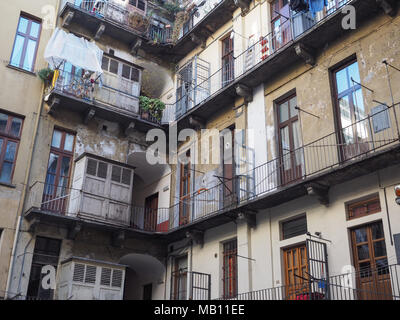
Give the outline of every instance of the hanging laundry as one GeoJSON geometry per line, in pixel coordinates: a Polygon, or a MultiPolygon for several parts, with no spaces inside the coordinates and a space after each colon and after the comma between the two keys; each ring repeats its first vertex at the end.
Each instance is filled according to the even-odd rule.
{"type": "Polygon", "coordinates": [[[313,17],[314,17],[316,13],[321,11],[325,8],[324,7],[328,5],[328,0],[308,0],[309,4],[309,11],[312,13],[313,17]]]}
{"type": "Polygon", "coordinates": [[[308,0],[290,0],[290,1],[289,5],[291,10],[297,12],[308,11],[308,0]]]}

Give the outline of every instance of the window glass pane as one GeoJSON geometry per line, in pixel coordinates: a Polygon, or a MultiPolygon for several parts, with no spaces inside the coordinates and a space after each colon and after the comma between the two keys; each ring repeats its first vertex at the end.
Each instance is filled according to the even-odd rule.
{"type": "Polygon", "coordinates": [[[10,141],[9,141],[7,145],[6,153],[5,158],[6,161],[10,161],[13,162],[14,160],[16,151],[17,143],[10,141]]]}
{"type": "Polygon", "coordinates": [[[24,59],[23,69],[31,71],[33,67],[34,58],[36,49],[36,44],[37,42],[33,40],[28,40],[28,43],[25,55],[25,61],[24,59]]]}
{"type": "Polygon", "coordinates": [[[348,67],[348,71],[349,75],[350,86],[357,85],[351,81],[351,78],[353,78],[353,80],[359,83],[360,83],[360,78],[359,74],[358,63],[356,62],[354,63],[348,67]]]}
{"type": "Polygon", "coordinates": [[[118,74],[118,62],[114,60],[110,60],[110,70],[109,70],[111,73],[118,74]]]}
{"type": "Polygon", "coordinates": [[[17,118],[13,118],[12,121],[11,125],[11,129],[10,134],[14,136],[18,137],[20,136],[20,132],[22,124],[22,119],[17,118]]]}
{"type": "Polygon", "coordinates": [[[347,75],[347,68],[341,70],[336,73],[336,79],[338,94],[339,94],[348,89],[349,89],[349,87],[347,75]]]}
{"type": "Polygon", "coordinates": [[[13,66],[19,67],[20,65],[23,48],[25,38],[19,35],[17,35],[16,38],[10,64],[13,66]]]}
{"type": "Polygon", "coordinates": [[[61,166],[61,170],[60,175],[63,176],[67,177],[69,176],[70,162],[70,157],[63,157],[62,160],[61,166]]]}
{"type": "Polygon", "coordinates": [[[2,151],[3,143],[4,140],[2,139],[0,139],[0,153],[2,151]]]}
{"type": "Polygon", "coordinates": [[[290,107],[290,117],[293,117],[297,115],[298,114],[298,110],[294,108],[297,107],[297,98],[296,96],[289,100],[291,101],[289,101],[290,107]]]}
{"type": "Polygon", "coordinates": [[[138,9],[139,9],[144,11],[145,9],[145,2],[141,0],[138,0],[138,7],[137,5],[138,9]]]}
{"type": "Polygon", "coordinates": [[[5,114],[0,113],[0,132],[4,132],[6,131],[6,127],[8,119],[8,116],[5,114]]]}
{"type": "Polygon", "coordinates": [[[55,174],[56,172],[58,159],[58,155],[51,153],[48,165],[48,173],[51,174],[55,174]]]}
{"type": "Polygon", "coordinates": [[[371,269],[370,262],[359,263],[360,275],[360,277],[363,278],[371,277],[371,269]]]}
{"type": "Polygon", "coordinates": [[[363,96],[361,88],[360,88],[353,93],[353,99],[355,111],[355,116],[356,120],[361,120],[366,118],[364,103],[363,96]]]}
{"type": "Polygon", "coordinates": [[[139,77],[140,73],[138,69],[134,68],[132,68],[131,76],[131,80],[134,81],[138,82],[139,81],[139,77]]]}
{"type": "Polygon", "coordinates": [[[384,234],[383,227],[382,223],[376,223],[371,226],[372,232],[372,238],[373,240],[380,239],[384,238],[384,234]]]}
{"type": "Polygon", "coordinates": [[[72,153],[73,149],[74,139],[74,135],[70,134],[67,133],[65,138],[64,149],[64,150],[69,151],[71,151],[72,153]]]}
{"type": "Polygon", "coordinates": [[[282,104],[279,106],[279,108],[280,122],[288,121],[289,117],[288,102],[286,102],[282,104]]]}
{"type": "Polygon", "coordinates": [[[369,248],[368,244],[366,244],[357,247],[358,256],[358,260],[364,260],[369,258],[369,248]]]}
{"type": "Polygon", "coordinates": [[[384,239],[383,241],[379,241],[374,243],[374,253],[375,257],[379,257],[386,256],[386,247],[384,239]]]}
{"type": "Polygon", "coordinates": [[[19,23],[18,28],[18,32],[25,33],[27,32],[28,24],[29,24],[29,20],[25,18],[21,17],[19,23]]]}
{"type": "Polygon", "coordinates": [[[283,157],[282,161],[283,163],[284,170],[287,170],[291,168],[290,153],[290,147],[289,132],[289,128],[287,125],[286,127],[280,129],[281,135],[281,145],[283,157]]]}
{"type": "Polygon", "coordinates": [[[367,242],[367,233],[365,228],[359,228],[361,229],[356,229],[355,231],[356,243],[367,242]]]}
{"type": "Polygon", "coordinates": [[[0,182],[8,183],[12,182],[11,181],[12,163],[6,162],[4,162],[3,165],[1,174],[0,178],[0,182]]]}
{"type": "Polygon", "coordinates": [[[32,37],[37,38],[39,37],[40,24],[32,21],[31,27],[30,34],[32,37]]]}
{"type": "Polygon", "coordinates": [[[108,71],[109,62],[109,58],[108,58],[104,56],[103,55],[102,62],[102,69],[108,71]]]}
{"type": "Polygon", "coordinates": [[[127,65],[123,64],[122,73],[122,77],[127,78],[125,79],[130,79],[130,72],[131,68],[127,65]]]}
{"type": "Polygon", "coordinates": [[[61,143],[62,133],[59,131],[55,130],[53,134],[52,142],[51,146],[56,148],[60,148],[61,147],[61,143]]]}

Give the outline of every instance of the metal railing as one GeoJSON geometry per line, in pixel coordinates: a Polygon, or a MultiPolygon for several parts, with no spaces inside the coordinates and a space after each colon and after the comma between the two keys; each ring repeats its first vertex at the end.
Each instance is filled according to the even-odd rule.
{"type": "Polygon", "coordinates": [[[193,271],[188,271],[187,268],[184,268],[171,272],[170,293],[170,300],[210,300],[211,294],[211,276],[212,275],[193,271]]]}
{"type": "Polygon", "coordinates": [[[400,300],[400,265],[396,264],[376,267],[372,266],[368,269],[329,277],[324,279],[315,279],[308,280],[303,277],[297,276],[294,284],[253,291],[239,294],[228,300],[400,300]]]}
{"type": "Polygon", "coordinates": [[[295,14],[291,13],[289,18],[281,17],[279,25],[274,26],[273,30],[269,33],[252,42],[249,40],[248,48],[232,58],[233,62],[228,66],[224,66],[212,73],[207,79],[200,81],[194,81],[195,85],[190,89],[188,95],[179,98],[175,103],[176,110],[185,109],[184,113],[176,111],[175,120],[178,120],[184,117],[186,113],[196,106],[225,90],[227,86],[238,78],[255,69],[265,60],[271,56],[276,55],[286,47],[292,44],[296,39],[315,25],[322,22],[346,4],[354,0],[329,0],[327,10],[321,19],[314,17],[308,12],[295,14]],[[193,92],[199,92],[198,99],[193,103],[189,95],[193,92]],[[182,108],[182,104],[186,104],[190,101],[186,108],[182,108]]]}
{"type": "MultiPolygon", "coordinates": [[[[177,229],[189,223],[193,223],[236,208],[258,198],[287,187],[295,185],[311,177],[334,170],[363,159],[390,147],[398,146],[400,137],[399,132],[400,125],[399,121],[400,109],[400,103],[390,107],[385,107],[381,111],[367,115],[364,119],[291,151],[287,151],[282,155],[259,166],[236,175],[233,179],[205,188],[200,189],[177,200],[175,204],[167,208],[148,209],[141,207],[131,206],[129,217],[125,216],[125,223],[136,229],[152,232],[166,232],[177,229]]],[[[65,214],[64,208],[72,208],[67,199],[71,193],[72,189],[63,187],[55,193],[54,190],[46,191],[43,186],[36,191],[31,188],[31,195],[35,198],[36,207],[65,214]],[[45,198],[42,194],[53,194],[55,198],[45,198]]]]}
{"type": "Polygon", "coordinates": [[[99,103],[107,106],[109,110],[134,116],[135,118],[139,117],[152,123],[161,124],[161,119],[158,119],[150,114],[144,112],[139,105],[139,97],[129,92],[134,86],[135,82],[127,80],[119,79],[119,88],[112,87],[107,83],[114,83],[113,79],[107,75],[102,75],[101,78],[96,79],[92,76],[79,73],[77,74],[61,70],[55,84],[54,89],[55,91],[81,100],[90,103],[99,103]]]}

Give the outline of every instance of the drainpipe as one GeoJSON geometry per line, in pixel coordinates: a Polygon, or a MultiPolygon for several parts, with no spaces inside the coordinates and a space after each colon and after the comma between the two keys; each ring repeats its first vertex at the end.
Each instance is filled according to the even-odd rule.
{"type": "MultiPolygon", "coordinates": [[[[29,165],[26,171],[23,188],[18,208],[16,221],[14,225],[14,228],[16,231],[14,239],[8,275],[7,279],[6,290],[5,298],[7,299],[9,295],[8,292],[10,288],[12,280],[11,280],[14,268],[17,249],[20,240],[21,234],[21,230],[23,218],[23,210],[25,206],[27,198],[27,191],[32,164],[33,152],[36,146],[38,130],[41,114],[43,108],[44,84],[42,84],[41,89],[41,93],[36,116],[34,130],[32,135],[33,139],[29,151],[29,157],[27,162],[29,165]]],[[[59,17],[58,15],[60,6],[60,1],[56,1],[56,18],[55,25],[59,24],[58,23],[59,17]]]]}

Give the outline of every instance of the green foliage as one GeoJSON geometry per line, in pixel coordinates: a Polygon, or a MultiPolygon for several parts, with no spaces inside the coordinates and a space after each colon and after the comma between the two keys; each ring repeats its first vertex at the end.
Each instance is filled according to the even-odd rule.
{"type": "Polygon", "coordinates": [[[165,108],[165,103],[156,98],[150,98],[146,96],[140,96],[139,99],[140,108],[144,111],[148,111],[150,115],[160,121],[162,117],[162,112],[165,108]]]}
{"type": "Polygon", "coordinates": [[[181,8],[179,3],[171,2],[166,2],[160,6],[162,6],[162,7],[168,11],[170,15],[174,16],[179,12],[184,10],[185,9],[181,8]]]}
{"type": "Polygon", "coordinates": [[[50,68],[45,68],[38,71],[38,75],[41,80],[45,82],[51,81],[52,78],[55,71],[50,68]]]}

